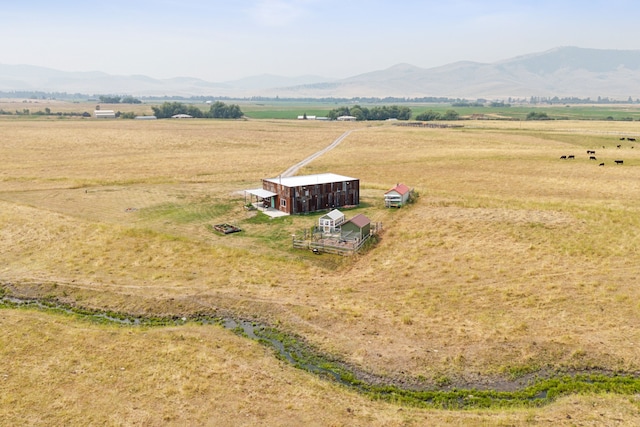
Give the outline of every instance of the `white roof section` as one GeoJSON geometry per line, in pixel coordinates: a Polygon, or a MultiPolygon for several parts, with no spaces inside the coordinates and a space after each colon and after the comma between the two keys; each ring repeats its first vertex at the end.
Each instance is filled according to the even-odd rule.
{"type": "Polygon", "coordinates": [[[282,185],[288,187],[293,187],[309,185],[332,183],[333,182],[354,181],[358,179],[331,173],[322,174],[287,177],[280,177],[264,179],[266,181],[282,185]]]}
{"type": "Polygon", "coordinates": [[[321,218],[328,218],[335,221],[336,220],[343,218],[344,218],[344,214],[338,210],[336,208],[328,213],[322,216],[321,218]]]}
{"type": "Polygon", "coordinates": [[[259,188],[255,189],[253,189],[245,190],[245,192],[256,196],[262,198],[267,198],[272,197],[277,195],[278,194],[259,188]]]}

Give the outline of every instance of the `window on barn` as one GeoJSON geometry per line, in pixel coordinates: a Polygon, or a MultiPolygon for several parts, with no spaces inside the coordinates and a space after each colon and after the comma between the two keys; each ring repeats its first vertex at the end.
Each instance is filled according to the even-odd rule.
{"type": "Polygon", "coordinates": [[[280,202],[281,207],[286,207],[286,199],[281,199],[280,201],[281,203],[280,202]]]}

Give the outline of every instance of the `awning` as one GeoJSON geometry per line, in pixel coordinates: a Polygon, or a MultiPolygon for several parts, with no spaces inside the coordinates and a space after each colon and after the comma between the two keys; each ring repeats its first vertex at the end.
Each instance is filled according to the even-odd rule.
{"type": "Polygon", "coordinates": [[[259,188],[255,189],[244,190],[246,191],[244,192],[258,197],[261,198],[267,198],[272,197],[277,195],[277,193],[270,192],[270,191],[259,188]]]}

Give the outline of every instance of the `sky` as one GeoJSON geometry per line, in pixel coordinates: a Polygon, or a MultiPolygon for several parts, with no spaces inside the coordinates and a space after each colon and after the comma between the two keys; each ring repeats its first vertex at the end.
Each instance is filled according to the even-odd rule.
{"type": "Polygon", "coordinates": [[[541,0],[531,1],[483,0],[393,1],[371,0],[245,0],[241,1],[195,0],[107,0],[69,1],[32,0],[4,2],[0,10],[0,64],[41,66],[66,71],[98,71],[118,75],[144,75],[155,78],[196,77],[212,82],[232,81],[245,77],[267,74],[290,77],[313,75],[325,78],[344,78],[405,63],[424,68],[436,67],[459,61],[471,61],[489,63],[564,46],[604,49],[640,49],[639,25],[640,3],[634,0],[541,0]]]}

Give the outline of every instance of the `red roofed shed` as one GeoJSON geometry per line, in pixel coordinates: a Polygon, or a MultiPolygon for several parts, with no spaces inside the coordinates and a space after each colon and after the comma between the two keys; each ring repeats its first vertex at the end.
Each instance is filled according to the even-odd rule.
{"type": "Polygon", "coordinates": [[[404,184],[399,184],[387,191],[384,196],[385,198],[385,207],[402,207],[409,199],[412,191],[409,187],[404,184]]]}

